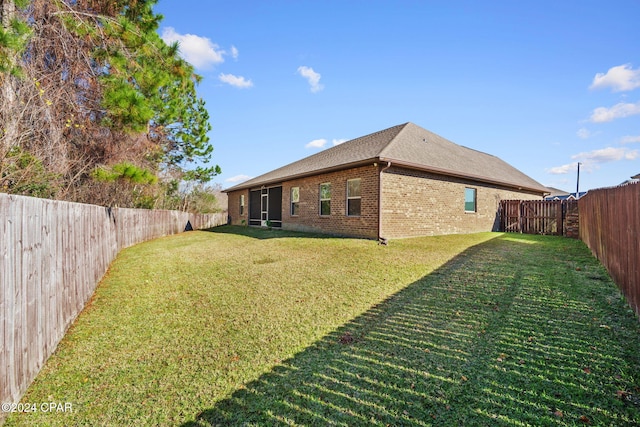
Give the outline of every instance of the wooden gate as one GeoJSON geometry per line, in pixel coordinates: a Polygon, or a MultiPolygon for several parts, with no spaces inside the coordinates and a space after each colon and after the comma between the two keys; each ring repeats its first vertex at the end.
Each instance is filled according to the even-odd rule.
{"type": "Polygon", "coordinates": [[[516,232],[528,234],[559,235],[566,235],[568,230],[567,223],[567,217],[577,211],[577,201],[557,200],[548,201],[536,200],[502,200],[500,203],[500,230],[507,232],[516,232]]]}

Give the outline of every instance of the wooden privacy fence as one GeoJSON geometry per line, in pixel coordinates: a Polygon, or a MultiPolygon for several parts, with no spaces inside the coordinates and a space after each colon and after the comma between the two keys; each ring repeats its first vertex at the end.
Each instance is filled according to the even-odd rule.
{"type": "Polygon", "coordinates": [[[579,219],[578,208],[578,202],[574,200],[554,200],[550,201],[534,200],[501,200],[499,209],[500,219],[500,231],[530,234],[559,235],[578,238],[579,219]]]}
{"type": "Polygon", "coordinates": [[[111,208],[4,194],[0,194],[0,402],[18,402],[47,359],[53,352],[68,328],[89,300],[108,267],[121,249],[140,242],[192,229],[208,228],[228,223],[226,213],[197,215],[175,211],[111,208]]]}
{"type": "Polygon", "coordinates": [[[640,317],[640,182],[616,187],[591,190],[580,200],[580,237],[607,269],[609,273],[619,287],[638,317],[640,317]]]}

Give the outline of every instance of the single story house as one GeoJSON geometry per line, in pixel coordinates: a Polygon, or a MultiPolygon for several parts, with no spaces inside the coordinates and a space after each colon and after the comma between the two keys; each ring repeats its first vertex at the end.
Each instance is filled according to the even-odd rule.
{"type": "Polygon", "coordinates": [[[527,199],[542,200],[548,189],[539,183],[495,156],[458,145],[412,123],[406,123],[348,141],[224,190],[228,195],[228,212],[232,225],[268,226],[291,230],[378,239],[488,231],[497,230],[499,201],[503,199],[527,199]]]}
{"type": "Polygon", "coordinates": [[[632,184],[640,182],[640,174],[635,174],[637,175],[631,176],[631,178],[621,183],[620,185],[625,185],[632,184]]]}
{"type": "Polygon", "coordinates": [[[549,192],[550,193],[545,196],[545,200],[551,200],[556,201],[561,200],[577,200],[585,195],[588,191],[579,192],[579,194],[576,193],[570,193],[563,190],[552,187],[547,187],[549,192]],[[576,195],[577,194],[577,198],[576,195]]]}

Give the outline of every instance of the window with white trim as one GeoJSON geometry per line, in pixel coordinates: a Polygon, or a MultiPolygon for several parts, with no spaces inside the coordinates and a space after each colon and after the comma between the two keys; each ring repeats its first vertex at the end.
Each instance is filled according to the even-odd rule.
{"type": "Polygon", "coordinates": [[[325,183],[320,185],[319,197],[320,199],[320,216],[329,216],[331,213],[331,183],[325,183]]]}
{"type": "Polygon", "coordinates": [[[475,212],[477,211],[476,200],[476,189],[472,188],[465,188],[465,202],[464,209],[465,207],[465,212],[475,212]]]}
{"type": "Polygon", "coordinates": [[[244,215],[245,203],[245,195],[240,195],[240,202],[239,211],[240,215],[244,215]]]}
{"type": "Polygon", "coordinates": [[[291,190],[291,201],[290,212],[291,216],[295,216],[299,215],[299,202],[300,192],[299,187],[292,187],[291,190]]]}
{"type": "Polygon", "coordinates": [[[353,179],[347,181],[347,216],[360,216],[361,212],[361,178],[353,179]]]}

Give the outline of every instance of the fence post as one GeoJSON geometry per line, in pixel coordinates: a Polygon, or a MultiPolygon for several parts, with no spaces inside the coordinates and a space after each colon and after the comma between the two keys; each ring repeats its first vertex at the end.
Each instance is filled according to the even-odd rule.
{"type": "Polygon", "coordinates": [[[556,205],[556,211],[557,231],[557,235],[562,236],[564,235],[564,204],[562,201],[558,200],[555,205],[556,205]]]}
{"type": "MultiPolygon", "coordinates": [[[[188,214],[138,209],[110,208],[92,205],[50,200],[0,193],[0,292],[0,403],[18,402],[28,387],[93,293],[98,283],[119,251],[125,247],[150,239],[183,231],[175,221],[181,214],[188,220],[188,214]]],[[[226,214],[211,214],[206,216],[208,228],[226,223],[226,214]]],[[[6,413],[0,412],[0,426],[6,413]]]]}
{"type": "Polygon", "coordinates": [[[518,208],[518,231],[521,233],[525,232],[524,231],[524,201],[519,201],[518,208]]]}

